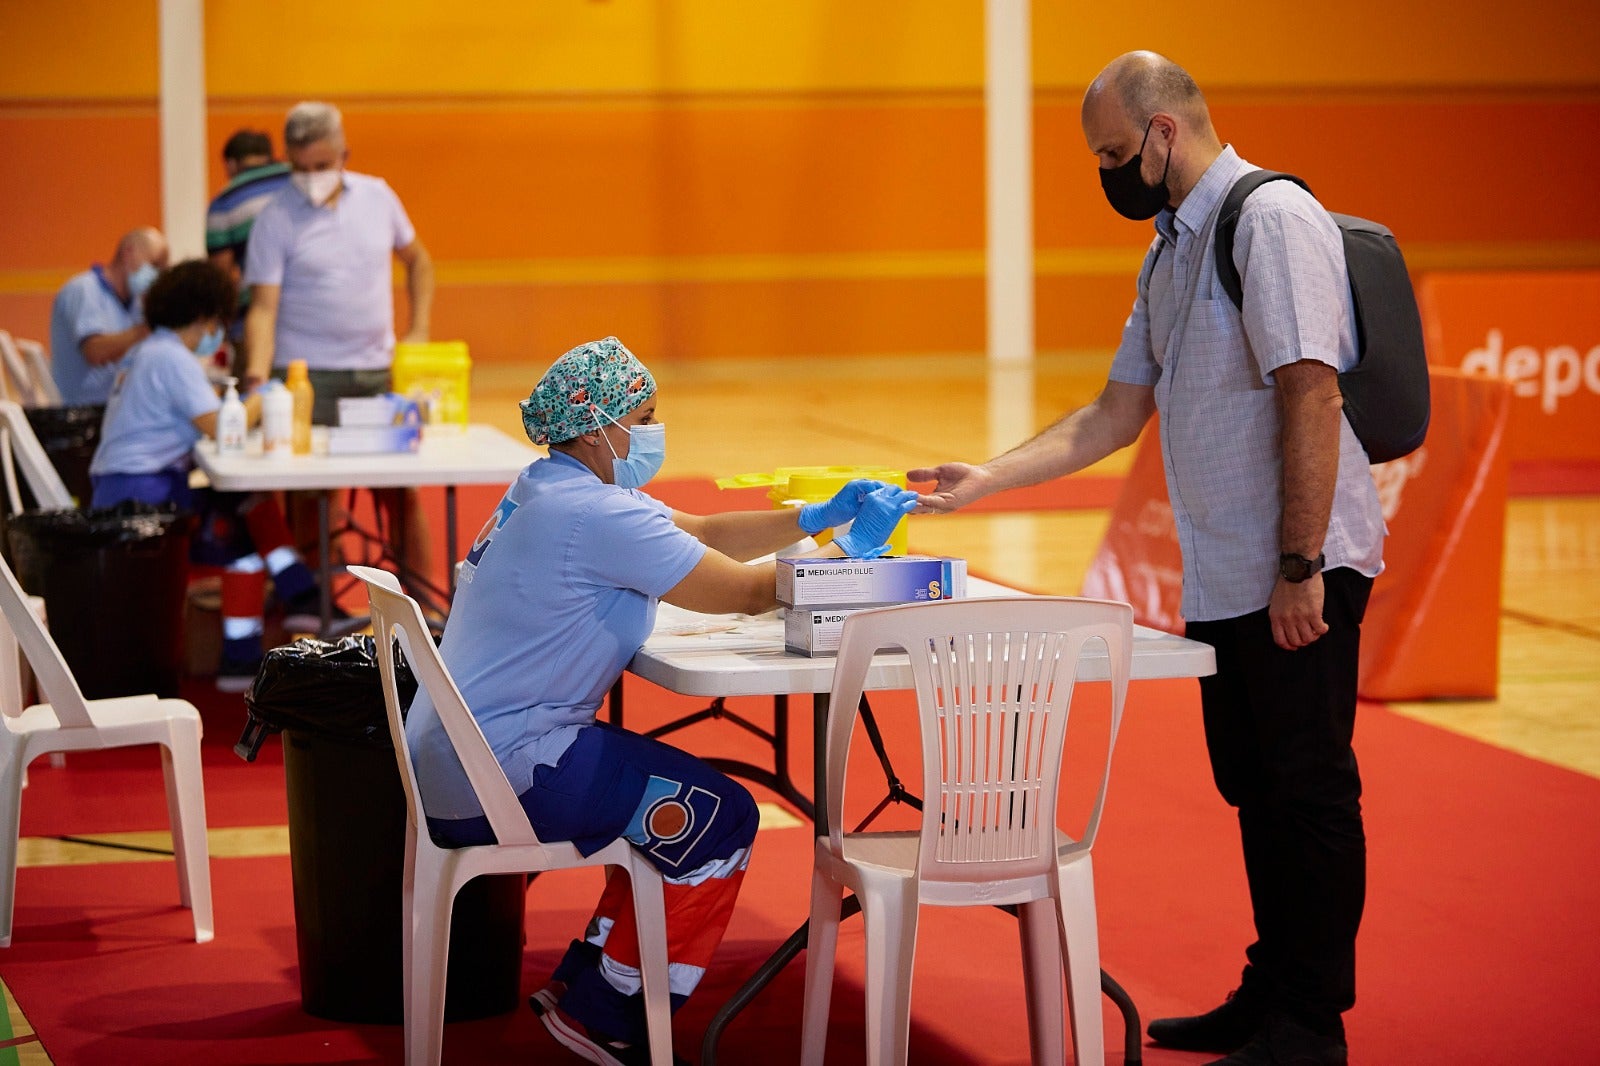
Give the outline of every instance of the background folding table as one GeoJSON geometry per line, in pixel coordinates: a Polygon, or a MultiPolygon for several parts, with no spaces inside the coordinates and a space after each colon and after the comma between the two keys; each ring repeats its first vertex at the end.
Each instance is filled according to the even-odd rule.
{"type": "MultiPolygon", "coordinates": [[[[214,440],[203,440],[194,447],[194,459],[215,489],[233,492],[445,487],[446,556],[453,576],[458,544],[456,486],[485,484],[508,485],[525,466],[544,454],[492,426],[472,423],[461,430],[427,428],[417,452],[361,455],[329,455],[321,453],[268,458],[261,453],[259,434],[253,434],[245,454],[219,455],[214,440]]],[[[333,568],[330,549],[329,508],[326,492],[318,492],[319,573],[321,588],[321,630],[327,635],[331,622],[333,568]]],[[[449,593],[427,582],[426,576],[409,572],[392,552],[391,560],[409,588],[423,594],[417,598],[434,604],[449,593]]]]}

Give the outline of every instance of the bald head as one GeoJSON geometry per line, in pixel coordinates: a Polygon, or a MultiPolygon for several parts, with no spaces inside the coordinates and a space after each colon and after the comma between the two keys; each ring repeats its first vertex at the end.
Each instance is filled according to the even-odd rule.
{"type": "Polygon", "coordinates": [[[1151,51],[1135,51],[1119,56],[1108,64],[1087,88],[1082,105],[1082,125],[1090,150],[1097,155],[1101,169],[1115,169],[1142,152],[1141,175],[1148,185],[1164,184],[1171,195],[1169,205],[1175,209],[1223,149],[1212,126],[1204,95],[1187,72],[1171,60],[1151,51]]]}
{"type": "Polygon", "coordinates": [[[169,257],[168,244],[163,234],[157,228],[146,226],[129,231],[120,238],[114,255],[105,269],[106,276],[115,291],[125,300],[130,297],[129,278],[147,264],[159,270],[166,269],[169,257]]]}
{"type": "Polygon", "coordinates": [[[145,226],[130,231],[121,238],[117,247],[116,256],[120,261],[126,257],[139,259],[135,266],[148,261],[159,267],[165,267],[168,256],[167,243],[162,233],[154,227],[145,226]]]}
{"type": "Polygon", "coordinates": [[[1089,87],[1084,101],[1087,108],[1090,97],[1108,93],[1133,124],[1143,127],[1154,115],[1164,112],[1183,119],[1194,128],[1210,129],[1209,114],[1203,94],[1190,75],[1170,59],[1150,51],[1135,51],[1119,56],[1106,66],[1089,87]]]}

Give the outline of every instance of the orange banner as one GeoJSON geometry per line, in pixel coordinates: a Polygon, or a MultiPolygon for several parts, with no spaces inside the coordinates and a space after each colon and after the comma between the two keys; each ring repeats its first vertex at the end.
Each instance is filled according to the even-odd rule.
{"type": "Polygon", "coordinates": [[[1430,364],[1507,382],[1512,392],[1510,460],[1600,460],[1600,289],[1600,271],[1529,271],[1510,273],[1432,273],[1423,277],[1418,288],[1430,364]]]}
{"type": "MultiPolygon", "coordinates": [[[[1494,697],[1497,688],[1500,593],[1509,454],[1506,444],[1513,392],[1505,383],[1436,368],[1430,375],[1433,414],[1425,445],[1407,457],[1372,467],[1389,530],[1384,552],[1386,569],[1376,582],[1363,627],[1360,694],[1374,700],[1405,700],[1444,697],[1494,697]]],[[[1142,439],[1103,542],[1085,577],[1083,595],[1129,601],[1140,624],[1181,634],[1181,557],[1163,476],[1158,437],[1153,425],[1142,439]]]]}

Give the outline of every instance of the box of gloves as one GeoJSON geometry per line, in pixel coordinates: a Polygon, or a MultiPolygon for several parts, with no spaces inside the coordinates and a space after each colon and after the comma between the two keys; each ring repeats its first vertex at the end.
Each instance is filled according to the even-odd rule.
{"type": "Polygon", "coordinates": [[[392,393],[366,397],[343,397],[338,400],[338,424],[328,429],[328,455],[401,453],[418,451],[421,442],[422,422],[419,408],[414,400],[392,393]]]}
{"type": "Polygon", "coordinates": [[[875,559],[828,559],[794,558],[777,560],[777,599],[784,606],[880,606],[964,597],[966,593],[966,560],[958,558],[908,555],[879,557],[875,559]]]}
{"type": "Polygon", "coordinates": [[[777,598],[785,608],[785,642],[787,649],[806,655],[831,654],[837,651],[844,619],[858,611],[876,607],[964,598],[966,594],[966,560],[957,558],[922,556],[887,556],[874,559],[778,559],[777,564],[777,598]]]}

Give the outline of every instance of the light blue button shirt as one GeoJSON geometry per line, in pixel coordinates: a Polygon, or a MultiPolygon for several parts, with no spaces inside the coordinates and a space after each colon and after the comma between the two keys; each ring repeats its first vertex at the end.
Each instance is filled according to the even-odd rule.
{"type": "MultiPolygon", "coordinates": [[[[1216,279],[1213,237],[1218,208],[1236,179],[1254,169],[1229,147],[1214,161],[1175,213],[1164,209],[1155,220],[1157,234],[1141,270],[1136,300],[1109,375],[1115,381],[1154,386],[1166,479],[1183,560],[1182,615],[1191,622],[1241,616],[1266,607],[1277,578],[1282,500],[1281,423],[1273,371],[1307,358],[1345,370],[1357,363],[1353,312],[1341,236],[1334,222],[1307,192],[1288,180],[1268,183],[1248,197],[1236,228],[1234,258],[1245,284],[1242,315],[1216,279]]],[[[1382,570],[1383,517],[1367,458],[1347,421],[1341,418],[1339,466],[1331,517],[1323,548],[1329,568],[1348,566],[1370,577],[1382,570]]]]}
{"type": "Polygon", "coordinates": [[[250,235],[244,281],[248,285],[280,285],[273,364],[280,368],[299,358],[315,370],[384,369],[391,366],[394,348],[392,253],[413,243],[415,231],[397,196],[382,179],[345,170],[341,195],[331,206],[313,206],[293,184],[278,191],[258,215],[250,235]]]}
{"type": "Polygon", "coordinates": [[[118,366],[102,425],[101,438],[90,466],[90,475],[123,474],[149,474],[188,466],[193,446],[202,436],[192,420],[220,408],[220,401],[194,354],[171,330],[160,328],[132,348],[118,366]]]}
{"type": "Polygon", "coordinates": [[[111,287],[99,268],[95,267],[74,276],[59,290],[53,301],[50,328],[52,375],[66,405],[89,405],[106,403],[119,365],[115,362],[96,367],[90,366],[82,354],[81,345],[90,336],[122,332],[142,321],[138,300],[126,305],[111,287]]]}
{"type": "MultiPolygon", "coordinates": [[[[531,464],[514,481],[467,554],[441,646],[443,658],[515,791],[526,791],[537,764],[554,764],[581,726],[592,723],[604,697],[652,630],[658,598],[683,580],[707,552],[705,545],[673,524],[669,507],[639,492],[605,484],[574,459],[557,451],[531,464]]],[[[406,731],[427,814],[446,820],[483,814],[425,691],[419,691],[407,715],[406,731]]]]}

